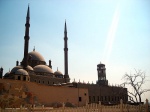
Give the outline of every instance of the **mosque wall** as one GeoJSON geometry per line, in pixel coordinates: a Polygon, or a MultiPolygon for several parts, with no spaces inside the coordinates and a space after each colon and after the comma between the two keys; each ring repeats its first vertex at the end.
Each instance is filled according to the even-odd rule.
{"type": "Polygon", "coordinates": [[[33,82],[34,82],[46,85],[50,85],[61,84],[66,82],[66,80],[68,80],[67,83],[68,81],[69,83],[69,79],[61,78],[52,77],[39,75],[30,75],[30,81],[33,82]]]}

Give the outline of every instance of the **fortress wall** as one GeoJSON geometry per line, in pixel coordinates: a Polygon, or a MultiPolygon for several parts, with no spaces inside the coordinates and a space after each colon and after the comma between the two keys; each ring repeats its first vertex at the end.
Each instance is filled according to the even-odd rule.
{"type": "Polygon", "coordinates": [[[125,104],[128,100],[127,92],[127,88],[120,87],[114,86],[105,86],[94,84],[88,84],[78,83],[74,83],[74,86],[78,88],[87,88],[88,90],[89,95],[90,103],[95,103],[99,101],[103,102],[104,103],[109,103],[107,102],[116,103],[120,103],[120,99],[124,99],[123,100],[125,104]]]}
{"type": "Polygon", "coordinates": [[[76,88],[57,86],[48,86],[40,84],[39,84],[32,82],[23,81],[15,80],[4,79],[0,79],[0,83],[3,83],[5,88],[8,89],[10,89],[10,94],[12,93],[14,94],[17,92],[15,91],[22,92],[29,92],[35,96],[37,97],[38,102],[40,102],[42,104],[50,104],[56,102],[69,102],[75,104],[77,106],[82,106],[86,104],[87,101],[88,103],[88,90],[83,88],[76,88]],[[79,97],[81,97],[81,101],[79,101],[79,97]],[[12,88],[16,88],[17,89],[12,89],[12,88]],[[10,88],[10,84],[11,86],[11,90],[10,88]]]}

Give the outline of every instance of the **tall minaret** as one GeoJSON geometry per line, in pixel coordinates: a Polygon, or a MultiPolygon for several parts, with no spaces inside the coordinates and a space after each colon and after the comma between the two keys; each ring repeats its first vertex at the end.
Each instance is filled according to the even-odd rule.
{"type": "Polygon", "coordinates": [[[66,21],[65,21],[64,34],[64,67],[65,65],[64,70],[64,78],[68,79],[67,78],[69,79],[68,70],[68,52],[67,41],[68,39],[67,34],[67,30],[66,21]]]}
{"type": "Polygon", "coordinates": [[[29,40],[30,36],[29,38],[29,33],[30,21],[29,23],[30,19],[30,15],[29,8],[29,4],[28,7],[26,19],[25,30],[25,32],[24,41],[25,39],[24,43],[25,41],[24,46],[24,54],[23,63],[22,63],[24,68],[26,68],[28,64],[28,50],[29,44],[29,40]]]}

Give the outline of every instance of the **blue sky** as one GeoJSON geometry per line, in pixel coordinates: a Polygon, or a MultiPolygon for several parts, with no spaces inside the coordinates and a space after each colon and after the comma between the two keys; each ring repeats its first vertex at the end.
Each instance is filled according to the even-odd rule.
{"type": "MultiPolygon", "coordinates": [[[[8,72],[10,68],[11,70],[16,64],[16,60],[21,61],[23,57],[25,25],[26,14],[27,10],[28,2],[30,5],[30,36],[29,51],[32,51],[34,46],[36,50],[43,56],[48,64],[48,60],[51,59],[52,61],[53,71],[57,71],[57,66],[60,71],[64,72],[64,50],[63,52],[64,42],[63,38],[64,36],[64,24],[66,19],[67,24],[68,36],[68,45],[69,49],[68,53],[69,59],[69,74],[72,82],[74,79],[77,81],[91,82],[95,83],[97,79],[97,64],[102,63],[106,64],[106,68],[107,78],[110,84],[111,85],[120,84],[123,82],[122,77],[125,73],[134,73],[134,69],[140,69],[146,72],[147,78],[149,81],[144,86],[144,88],[148,88],[150,84],[150,24],[150,0],[80,0],[73,0],[75,1],[67,0],[21,0],[0,0],[0,14],[1,15],[0,22],[0,64],[4,69],[4,73],[8,72]]],[[[142,95],[143,99],[150,98],[150,92],[142,95]]]]}

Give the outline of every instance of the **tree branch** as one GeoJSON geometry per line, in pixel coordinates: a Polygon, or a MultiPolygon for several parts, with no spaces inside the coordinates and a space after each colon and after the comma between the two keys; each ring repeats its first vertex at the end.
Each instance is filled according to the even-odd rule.
{"type": "Polygon", "coordinates": [[[134,101],[132,100],[134,100],[133,97],[135,98],[136,102],[139,102],[137,101],[141,102],[141,95],[145,92],[146,92],[150,91],[150,89],[146,89],[142,90],[142,87],[143,85],[146,81],[146,77],[145,72],[140,71],[142,70],[136,70],[135,68],[135,74],[131,74],[130,72],[130,75],[126,73],[125,74],[123,77],[123,78],[125,81],[125,82],[121,84],[121,85],[125,87],[125,85],[129,85],[133,88],[133,92],[129,92],[128,90],[128,92],[130,95],[128,95],[130,98],[130,100],[134,101]],[[133,96],[132,99],[131,99],[131,94],[133,96]],[[137,98],[138,95],[138,100],[137,98]]]}

